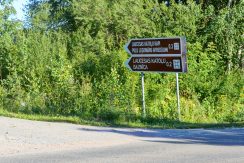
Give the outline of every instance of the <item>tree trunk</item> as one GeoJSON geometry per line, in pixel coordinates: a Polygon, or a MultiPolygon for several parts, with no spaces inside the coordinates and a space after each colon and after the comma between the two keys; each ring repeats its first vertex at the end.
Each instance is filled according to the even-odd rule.
{"type": "Polygon", "coordinates": [[[233,0],[229,0],[228,3],[228,8],[230,8],[233,0]]]}
{"type": "Polygon", "coordinates": [[[242,53],[243,48],[241,45],[238,51],[239,67],[241,68],[242,71],[244,68],[244,57],[242,53]]]}

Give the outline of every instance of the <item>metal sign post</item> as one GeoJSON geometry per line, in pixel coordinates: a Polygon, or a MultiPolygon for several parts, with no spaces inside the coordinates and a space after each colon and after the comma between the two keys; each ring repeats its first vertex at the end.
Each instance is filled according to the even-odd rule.
{"type": "Polygon", "coordinates": [[[171,38],[152,38],[132,39],[125,45],[125,49],[131,57],[125,62],[127,68],[134,72],[141,72],[142,92],[142,111],[143,117],[146,117],[145,103],[144,86],[144,72],[163,73],[176,73],[176,85],[177,103],[178,119],[180,122],[181,118],[180,107],[179,86],[178,77],[178,73],[185,73],[188,71],[187,60],[186,37],[173,37],[171,38]]]}
{"type": "Polygon", "coordinates": [[[178,75],[178,73],[176,73],[176,88],[177,102],[177,106],[178,116],[178,120],[181,121],[181,117],[180,106],[180,101],[179,88],[178,75]]]}
{"type": "Polygon", "coordinates": [[[142,90],[142,101],[143,115],[144,119],[146,116],[145,103],[145,99],[144,86],[144,74],[145,73],[141,72],[141,76],[142,90]]]}

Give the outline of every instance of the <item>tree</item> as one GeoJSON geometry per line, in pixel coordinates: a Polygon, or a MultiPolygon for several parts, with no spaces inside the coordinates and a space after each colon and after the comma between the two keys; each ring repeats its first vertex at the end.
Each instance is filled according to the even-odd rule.
{"type": "Polygon", "coordinates": [[[16,32],[20,27],[20,23],[17,21],[10,18],[11,15],[16,13],[16,12],[13,6],[11,5],[12,1],[10,0],[4,0],[0,1],[0,64],[0,80],[5,79],[7,79],[6,78],[8,74],[8,68],[7,70],[9,58],[9,53],[11,53],[11,51],[16,50],[12,47],[13,45],[15,40],[15,36],[16,32]]]}

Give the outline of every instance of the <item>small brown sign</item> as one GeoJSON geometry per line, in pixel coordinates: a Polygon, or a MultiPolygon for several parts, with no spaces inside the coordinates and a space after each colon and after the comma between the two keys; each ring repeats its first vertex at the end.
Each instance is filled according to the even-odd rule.
{"type": "Polygon", "coordinates": [[[128,44],[126,44],[125,49],[129,54],[134,55],[161,55],[168,56],[170,55],[179,56],[184,53],[185,49],[185,42],[186,42],[184,37],[179,37],[177,38],[159,38],[137,39],[133,39],[128,42],[128,44]]]}
{"type": "Polygon", "coordinates": [[[156,56],[148,57],[150,56],[145,57],[141,56],[134,56],[132,57],[131,57],[127,60],[126,65],[131,71],[140,72],[187,72],[187,64],[185,59],[180,56],[178,57],[168,57],[156,56]]]}

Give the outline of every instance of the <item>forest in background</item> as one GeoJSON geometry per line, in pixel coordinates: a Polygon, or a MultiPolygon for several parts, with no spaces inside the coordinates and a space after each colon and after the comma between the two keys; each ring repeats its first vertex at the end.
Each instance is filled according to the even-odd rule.
{"type": "MultiPolygon", "coordinates": [[[[11,0],[1,0],[0,12],[0,108],[12,112],[30,114],[74,116],[89,120],[108,121],[136,121],[142,119],[141,96],[141,87],[140,74],[129,71],[123,63],[130,57],[123,48],[130,38],[143,38],[185,36],[187,40],[188,73],[179,74],[181,109],[182,121],[191,122],[244,122],[244,79],[243,75],[244,61],[243,55],[244,35],[244,0],[195,0],[174,1],[136,0],[31,0],[25,8],[26,18],[24,22],[11,19],[11,15],[15,13],[11,0]]],[[[145,73],[146,120],[177,120],[177,115],[175,79],[175,74],[145,73]]]]}

